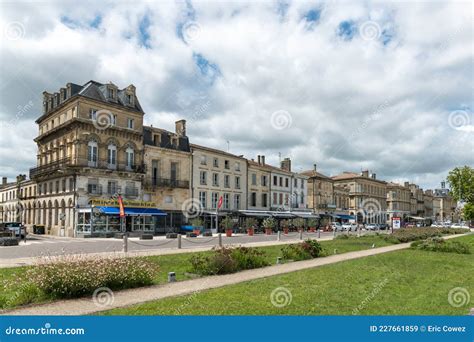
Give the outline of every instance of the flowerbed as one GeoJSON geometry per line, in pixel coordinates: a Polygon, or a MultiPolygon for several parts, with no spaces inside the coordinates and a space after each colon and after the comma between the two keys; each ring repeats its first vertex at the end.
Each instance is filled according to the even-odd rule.
{"type": "Polygon", "coordinates": [[[291,244],[282,248],[282,255],[285,260],[292,260],[296,261],[309,259],[316,258],[321,255],[322,251],[322,247],[318,241],[314,240],[306,240],[302,242],[295,244],[291,244]]]}
{"type": "Polygon", "coordinates": [[[445,240],[439,237],[435,237],[420,241],[416,241],[412,243],[411,247],[415,249],[436,252],[452,253],[465,254],[471,254],[470,247],[469,245],[463,242],[457,241],[453,241],[445,240]]]}
{"type": "Polygon", "coordinates": [[[447,234],[463,234],[471,231],[468,229],[438,228],[429,228],[404,228],[394,231],[394,233],[390,235],[385,236],[386,240],[393,243],[403,243],[412,241],[421,240],[427,239],[431,237],[438,237],[447,234]]]}

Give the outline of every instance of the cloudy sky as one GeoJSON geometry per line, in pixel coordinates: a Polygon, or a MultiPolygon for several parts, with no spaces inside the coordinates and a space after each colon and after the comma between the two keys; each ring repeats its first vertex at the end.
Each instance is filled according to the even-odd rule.
{"type": "Polygon", "coordinates": [[[471,2],[368,2],[364,1],[292,2],[285,1],[249,2],[178,1],[170,2],[79,2],[19,2],[1,2],[0,21],[2,36],[0,51],[1,88],[0,113],[0,175],[11,177],[26,172],[36,164],[34,137],[38,134],[34,119],[41,115],[42,91],[56,91],[68,82],[83,84],[92,79],[102,82],[112,81],[120,87],[134,84],[145,113],[145,123],[172,130],[176,119],[188,120],[188,134],[192,142],[222,149],[251,158],[263,153],[269,163],[278,164],[280,157],[291,157],[295,171],[312,168],[315,162],[321,172],[331,176],[344,171],[372,170],[380,179],[400,181],[410,180],[426,188],[437,186],[451,168],[460,165],[474,165],[473,64],[473,11],[471,2]]]}

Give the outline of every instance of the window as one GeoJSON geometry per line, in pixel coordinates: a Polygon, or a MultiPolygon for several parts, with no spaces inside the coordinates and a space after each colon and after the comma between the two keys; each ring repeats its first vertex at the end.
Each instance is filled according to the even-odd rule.
{"type": "Polygon", "coordinates": [[[202,191],[200,191],[199,194],[199,201],[201,205],[202,208],[206,208],[207,203],[206,192],[202,191]]]}
{"type": "Polygon", "coordinates": [[[287,187],[288,189],[289,185],[289,179],[287,178],[285,178],[285,187],[287,187]]]}
{"type": "Polygon", "coordinates": [[[117,116],[116,114],[112,114],[112,125],[115,126],[117,125],[117,116]]]}
{"type": "Polygon", "coordinates": [[[132,95],[130,94],[126,94],[126,100],[127,104],[131,104],[133,103],[132,99],[132,95]]]}
{"type": "Polygon", "coordinates": [[[230,188],[230,176],[228,175],[224,175],[224,187],[226,188],[230,188]]]}
{"type": "Polygon", "coordinates": [[[225,169],[229,169],[230,168],[229,164],[229,160],[225,160],[224,163],[224,167],[225,169]]]}
{"type": "Polygon", "coordinates": [[[88,193],[93,194],[101,194],[100,188],[98,183],[97,179],[89,179],[88,181],[87,190],[88,188],[88,193]]]}
{"type": "Polygon", "coordinates": [[[300,183],[301,185],[301,189],[304,189],[305,185],[305,181],[303,178],[300,183]]]}
{"type": "Polygon", "coordinates": [[[65,192],[66,190],[66,179],[63,179],[62,182],[62,192],[65,192]]]}
{"type": "Polygon", "coordinates": [[[255,207],[257,204],[257,194],[256,192],[252,192],[251,195],[251,199],[250,206],[255,207]]]}
{"type": "Polygon", "coordinates": [[[211,207],[212,209],[216,209],[217,207],[219,194],[215,192],[213,192],[211,196],[211,207]]]}
{"type": "Polygon", "coordinates": [[[207,157],[205,155],[201,155],[200,160],[200,164],[203,165],[207,165],[207,157]]]}
{"type": "Polygon", "coordinates": [[[267,194],[265,193],[263,194],[262,195],[262,207],[267,207],[268,203],[267,205],[267,194]]]}
{"type": "Polygon", "coordinates": [[[252,185],[256,185],[257,181],[257,176],[254,172],[252,175],[252,185]]]}
{"type": "Polygon", "coordinates": [[[88,166],[92,167],[96,167],[97,165],[98,155],[98,151],[97,142],[93,141],[89,141],[88,146],[88,166]]]}
{"type": "Polygon", "coordinates": [[[117,182],[115,181],[108,181],[107,188],[107,192],[109,195],[113,195],[117,193],[117,182]]]}
{"type": "Polygon", "coordinates": [[[279,195],[279,204],[282,205],[283,203],[283,195],[281,192],[279,195]]]}
{"type": "Polygon", "coordinates": [[[228,209],[230,208],[229,203],[229,194],[227,193],[226,192],[223,196],[223,207],[224,209],[228,209]]]}
{"type": "Polygon", "coordinates": [[[108,88],[108,98],[114,99],[115,95],[114,89],[112,88],[108,88]]]}
{"type": "Polygon", "coordinates": [[[277,205],[277,193],[273,193],[273,205],[277,205]]]}
{"type": "Polygon", "coordinates": [[[117,151],[116,146],[113,144],[109,144],[108,147],[108,157],[107,155],[108,167],[110,169],[116,169],[116,165],[117,163],[116,159],[117,151]]]}
{"type": "Polygon", "coordinates": [[[213,186],[219,186],[219,177],[218,173],[213,173],[213,178],[212,176],[213,182],[212,180],[213,186]]]}
{"type": "Polygon", "coordinates": [[[159,134],[154,134],[153,137],[153,142],[155,146],[160,146],[161,140],[161,135],[159,134]]]}
{"type": "Polygon", "coordinates": [[[297,187],[298,185],[298,181],[295,177],[294,182],[294,187],[297,187]]]}
{"type": "Polygon", "coordinates": [[[277,176],[273,176],[273,185],[276,186],[278,185],[278,177],[277,176]]]}
{"type": "Polygon", "coordinates": [[[239,162],[235,162],[235,171],[240,171],[240,163],[239,162]]]}
{"type": "Polygon", "coordinates": [[[42,186],[40,183],[38,186],[38,195],[41,195],[42,193],[42,186]]]}
{"type": "Polygon", "coordinates": [[[200,174],[200,184],[202,185],[206,185],[207,183],[207,172],[205,171],[201,171],[200,174]]]}
{"type": "Polygon", "coordinates": [[[240,196],[239,194],[235,194],[234,197],[234,208],[235,210],[239,210],[240,208],[240,196]]]}
{"type": "Polygon", "coordinates": [[[134,150],[130,147],[129,146],[126,150],[126,168],[130,170],[134,167],[134,150]]]}
{"type": "Polygon", "coordinates": [[[279,186],[282,187],[283,185],[283,178],[281,177],[279,177],[279,186]]]}
{"type": "Polygon", "coordinates": [[[130,129],[134,129],[134,119],[132,119],[128,118],[127,121],[127,127],[130,129]]]}
{"type": "Polygon", "coordinates": [[[70,178],[69,183],[69,191],[73,191],[74,189],[74,179],[72,178],[70,178]]]}
{"type": "Polygon", "coordinates": [[[267,176],[263,175],[261,177],[261,185],[263,186],[267,186],[267,176]]]}
{"type": "Polygon", "coordinates": [[[235,187],[236,189],[240,189],[241,188],[240,183],[240,178],[241,177],[237,176],[235,178],[235,187]]]}
{"type": "Polygon", "coordinates": [[[95,109],[90,109],[89,114],[89,119],[94,120],[94,122],[97,118],[97,110],[95,109]]]}
{"type": "Polygon", "coordinates": [[[218,158],[214,158],[213,161],[213,166],[215,167],[219,167],[219,162],[218,158]]]}

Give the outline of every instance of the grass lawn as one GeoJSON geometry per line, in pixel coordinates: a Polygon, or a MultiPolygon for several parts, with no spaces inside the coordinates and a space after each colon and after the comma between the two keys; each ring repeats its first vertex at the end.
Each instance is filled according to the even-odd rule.
{"type": "MultiPolygon", "coordinates": [[[[18,267],[16,268],[4,268],[0,269],[0,309],[15,307],[24,304],[51,301],[52,299],[39,294],[34,291],[27,291],[32,293],[28,294],[22,293],[20,285],[13,288],[3,286],[4,283],[15,279],[20,279],[28,267],[18,267]]],[[[191,275],[187,274],[190,268],[189,260],[193,254],[210,254],[210,251],[203,252],[143,257],[157,263],[161,268],[153,284],[161,284],[167,282],[167,276],[168,272],[175,272],[178,281],[189,279],[191,275]]],[[[337,249],[337,253],[342,253],[359,250],[368,249],[374,244],[378,247],[390,245],[391,243],[385,241],[382,236],[371,235],[358,238],[329,240],[320,242],[323,247],[323,253],[326,255],[334,254],[334,249],[337,249]]],[[[257,249],[264,251],[267,259],[271,264],[275,264],[278,256],[281,256],[281,249],[284,245],[277,246],[257,247],[257,249]]]]}
{"type": "MultiPolygon", "coordinates": [[[[183,315],[349,315],[353,314],[368,315],[466,315],[474,305],[474,254],[439,253],[409,249],[344,262],[219,288],[191,295],[175,297],[125,308],[116,309],[102,313],[108,315],[173,315],[178,312],[183,315]],[[448,301],[448,293],[455,287],[465,288],[471,297],[470,301],[457,308],[450,305],[448,301]],[[283,286],[291,293],[292,301],[284,307],[273,307],[270,297],[273,290],[283,286]]],[[[474,235],[455,239],[468,243],[474,253],[474,235]]]]}

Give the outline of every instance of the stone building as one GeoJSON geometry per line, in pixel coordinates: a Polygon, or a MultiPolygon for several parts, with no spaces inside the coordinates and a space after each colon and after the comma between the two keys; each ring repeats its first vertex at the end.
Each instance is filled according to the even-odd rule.
{"type": "Polygon", "coordinates": [[[5,222],[22,222],[30,230],[34,222],[35,210],[36,183],[26,179],[26,175],[18,175],[15,182],[8,182],[7,178],[4,176],[0,185],[0,223],[5,222]]]}
{"type": "MultiPolygon", "coordinates": [[[[115,219],[109,222],[109,216],[93,215],[93,199],[114,199],[121,193],[125,200],[138,200],[142,197],[141,182],[145,172],[143,164],[143,113],[133,85],[120,89],[112,83],[102,84],[94,81],[90,81],[83,85],[68,83],[65,87],[54,93],[43,92],[43,113],[36,121],[39,128],[39,133],[35,140],[38,146],[37,167],[30,170],[30,178],[37,183],[35,223],[45,225],[48,233],[55,235],[75,236],[97,232],[113,232],[121,230],[115,219]]],[[[150,225],[150,219],[128,217],[126,222],[127,230],[139,230],[150,225]]]]}
{"type": "Polygon", "coordinates": [[[434,215],[435,221],[442,222],[457,222],[459,219],[459,215],[456,210],[457,206],[457,202],[453,199],[448,188],[446,188],[445,182],[441,182],[441,188],[434,190],[433,197],[434,215]]]}
{"type": "Polygon", "coordinates": [[[205,221],[205,227],[216,229],[215,224],[215,218],[221,196],[222,198],[222,206],[218,211],[219,215],[224,215],[232,213],[237,215],[239,210],[246,209],[247,205],[247,160],[241,155],[236,155],[216,149],[206,147],[198,145],[191,144],[191,197],[199,203],[199,208],[205,221]]]}
{"type": "Polygon", "coordinates": [[[410,202],[411,192],[407,182],[403,185],[391,182],[387,183],[387,207],[388,219],[390,223],[393,217],[400,217],[405,222],[410,214],[411,206],[410,202]]]}
{"type": "Polygon", "coordinates": [[[362,171],[362,173],[344,172],[336,176],[332,177],[334,184],[345,186],[350,189],[349,196],[349,214],[352,216],[357,214],[357,222],[362,223],[386,223],[388,219],[387,214],[387,203],[386,199],[387,187],[387,182],[376,179],[376,174],[369,175],[369,171],[362,171]]]}
{"type": "Polygon", "coordinates": [[[257,161],[252,160],[248,160],[248,191],[247,189],[248,197],[248,201],[247,206],[248,210],[270,210],[271,203],[270,200],[271,193],[270,192],[271,168],[265,164],[265,156],[257,155],[257,161]]]}
{"type": "Polygon", "coordinates": [[[430,225],[435,219],[434,216],[434,209],[433,198],[434,200],[433,191],[431,190],[425,190],[423,195],[424,213],[425,220],[427,220],[430,225]]]}
{"type": "Polygon", "coordinates": [[[311,208],[316,212],[321,214],[332,213],[336,210],[337,206],[335,202],[334,189],[334,181],[329,177],[317,171],[317,167],[315,163],[313,170],[305,171],[301,173],[308,177],[308,199],[307,199],[309,208],[311,208]]]}
{"type": "Polygon", "coordinates": [[[425,214],[424,199],[423,200],[424,195],[424,191],[419,186],[415,184],[409,183],[408,185],[410,189],[411,193],[411,214],[412,218],[416,218],[418,220],[424,219],[425,214]]]}
{"type": "Polygon", "coordinates": [[[176,122],[175,133],[154,127],[144,127],[144,158],[146,169],[146,175],[143,183],[144,189],[144,199],[153,202],[159,208],[165,212],[167,216],[161,217],[157,223],[156,232],[163,233],[169,230],[175,230],[185,223],[186,220],[183,214],[183,206],[191,194],[190,183],[191,161],[191,156],[189,140],[186,134],[186,120],[181,120],[176,122]]]}

